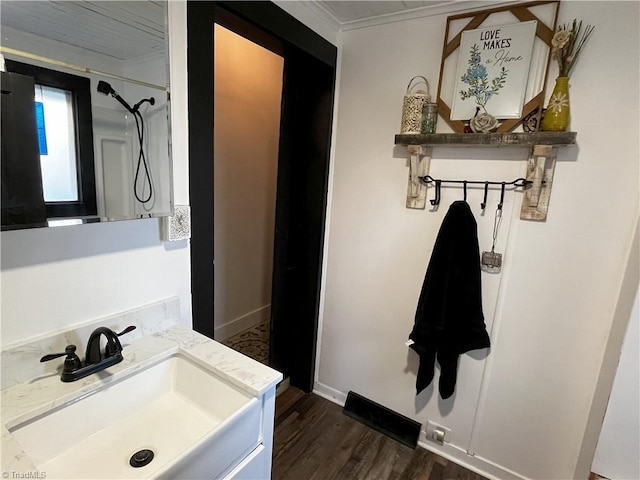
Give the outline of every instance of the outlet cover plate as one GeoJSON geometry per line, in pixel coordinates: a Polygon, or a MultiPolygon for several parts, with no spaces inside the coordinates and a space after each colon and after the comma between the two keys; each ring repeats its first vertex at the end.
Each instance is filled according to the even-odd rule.
{"type": "Polygon", "coordinates": [[[162,218],[162,240],[167,241],[175,241],[189,239],[191,234],[190,206],[175,205],[174,210],[174,215],[169,217],[162,218]]]}
{"type": "Polygon", "coordinates": [[[435,443],[442,445],[445,441],[448,443],[450,438],[451,430],[441,425],[435,423],[429,420],[426,427],[425,436],[426,440],[435,443]],[[444,432],[443,442],[440,442],[434,438],[434,430],[438,429],[444,432]]]}

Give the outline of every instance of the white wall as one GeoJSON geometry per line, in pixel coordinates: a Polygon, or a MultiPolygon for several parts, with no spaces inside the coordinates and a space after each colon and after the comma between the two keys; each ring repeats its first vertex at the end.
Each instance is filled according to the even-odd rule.
{"type": "Polygon", "coordinates": [[[617,371],[592,467],[592,471],[606,478],[613,480],[619,480],[640,478],[640,467],[638,457],[640,449],[640,375],[639,371],[640,363],[640,309],[639,305],[640,291],[637,291],[631,317],[629,322],[617,371]]]}
{"type": "MultiPolygon", "coordinates": [[[[572,130],[578,131],[578,146],[559,150],[549,217],[544,223],[519,221],[520,194],[508,193],[497,249],[505,255],[502,275],[483,275],[483,304],[493,346],[485,361],[485,351],[463,356],[460,366],[455,397],[443,402],[432,388],[415,397],[416,356],[403,345],[413,325],[416,303],[435,237],[448,204],[461,197],[461,190],[445,189],[440,212],[416,211],[404,209],[408,171],[405,153],[392,142],[399,129],[402,99],[408,78],[421,73],[437,84],[446,17],[442,15],[342,32],[342,58],[326,269],[326,280],[316,390],[340,399],[351,389],[421,422],[432,420],[453,430],[442,452],[500,477],[560,479],[586,477],[584,468],[578,465],[593,400],[638,213],[638,5],[634,2],[563,2],[558,21],[566,23],[575,17],[597,26],[571,78],[572,130]]],[[[434,148],[431,172],[435,177],[499,180],[523,176],[527,151],[515,149],[474,149],[434,148]]],[[[481,189],[468,194],[477,221],[481,249],[488,250],[497,192],[493,192],[485,216],[480,215],[481,189]]],[[[558,68],[552,65],[548,86],[550,92],[558,68]]]]}
{"type": "Polygon", "coordinates": [[[216,24],[215,28],[214,195],[215,320],[216,338],[220,341],[269,317],[270,310],[278,152],[283,65],[283,58],[216,24]]]}
{"type": "MultiPolygon", "coordinates": [[[[187,242],[163,243],[160,239],[160,220],[150,219],[91,225],[3,232],[0,236],[2,252],[1,280],[2,284],[1,322],[3,346],[40,334],[65,328],[97,318],[177,295],[181,300],[181,322],[191,326],[189,247],[187,242]]],[[[170,16],[170,47],[173,59],[171,77],[174,88],[179,89],[172,98],[173,153],[176,204],[188,204],[188,165],[186,81],[186,5],[181,2],[169,2],[170,16]]]]}

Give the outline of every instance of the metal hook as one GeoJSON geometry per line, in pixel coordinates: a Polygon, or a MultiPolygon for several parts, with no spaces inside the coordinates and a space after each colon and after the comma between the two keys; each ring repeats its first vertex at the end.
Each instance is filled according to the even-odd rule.
{"type": "Polygon", "coordinates": [[[467,199],[467,181],[465,180],[464,182],[463,180],[464,197],[464,201],[468,200],[467,199]]]}
{"type": "Polygon", "coordinates": [[[485,182],[484,191],[484,196],[483,201],[481,204],[481,208],[483,211],[486,207],[488,194],[489,184],[488,182],[485,182]]]}
{"type": "Polygon", "coordinates": [[[500,202],[498,206],[498,210],[502,210],[504,200],[505,188],[506,185],[505,182],[502,182],[501,187],[501,193],[500,202]]]}
{"type": "Polygon", "coordinates": [[[430,199],[431,206],[435,206],[439,205],[441,196],[441,180],[435,180],[435,198],[431,200],[430,199]]]}

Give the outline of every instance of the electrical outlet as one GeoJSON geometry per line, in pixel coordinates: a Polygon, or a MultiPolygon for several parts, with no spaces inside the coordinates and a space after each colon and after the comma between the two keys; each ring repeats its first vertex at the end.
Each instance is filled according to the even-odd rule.
{"type": "Polygon", "coordinates": [[[450,436],[451,430],[447,428],[430,421],[428,421],[425,434],[426,440],[442,445],[443,445],[446,440],[447,443],[450,436]]]}

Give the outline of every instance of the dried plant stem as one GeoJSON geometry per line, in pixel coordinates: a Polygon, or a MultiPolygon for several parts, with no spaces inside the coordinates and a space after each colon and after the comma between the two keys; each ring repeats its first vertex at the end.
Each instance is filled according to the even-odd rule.
{"type": "Polygon", "coordinates": [[[556,51],[555,56],[558,62],[560,76],[568,76],[574,66],[580,52],[584,45],[591,35],[595,27],[588,24],[582,31],[582,21],[578,22],[575,18],[571,24],[563,24],[558,30],[558,32],[566,31],[570,33],[567,43],[556,51]]]}

